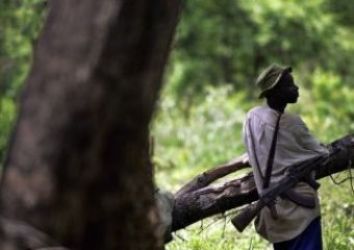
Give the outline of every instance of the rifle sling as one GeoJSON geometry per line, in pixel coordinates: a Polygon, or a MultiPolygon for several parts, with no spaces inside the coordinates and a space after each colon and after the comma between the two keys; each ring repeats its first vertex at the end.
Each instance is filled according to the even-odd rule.
{"type": "Polygon", "coordinates": [[[273,166],[274,158],[276,147],[279,125],[282,113],[279,113],[276,123],[273,136],[270,150],[267,161],[266,170],[265,176],[263,182],[263,189],[267,189],[269,187],[272,171],[273,166]]]}

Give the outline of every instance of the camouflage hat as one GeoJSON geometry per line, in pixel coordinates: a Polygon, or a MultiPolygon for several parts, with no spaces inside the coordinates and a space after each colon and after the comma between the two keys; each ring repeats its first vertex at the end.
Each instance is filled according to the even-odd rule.
{"type": "Polygon", "coordinates": [[[282,75],[286,72],[290,72],[292,71],[291,67],[284,67],[274,64],[272,64],[263,71],[258,77],[256,81],[256,86],[260,89],[260,93],[259,98],[263,98],[265,94],[266,91],[271,89],[276,86],[276,85],[279,81],[282,75]]]}

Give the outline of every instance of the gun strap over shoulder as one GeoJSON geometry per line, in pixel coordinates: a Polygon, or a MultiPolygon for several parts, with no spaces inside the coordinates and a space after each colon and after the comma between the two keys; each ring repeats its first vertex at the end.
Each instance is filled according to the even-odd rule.
{"type": "Polygon", "coordinates": [[[275,127],[272,141],[271,146],[268,157],[267,162],[266,168],[266,172],[263,181],[263,188],[265,189],[269,187],[272,171],[276,146],[279,128],[279,125],[282,113],[279,113],[276,123],[275,127]]]}

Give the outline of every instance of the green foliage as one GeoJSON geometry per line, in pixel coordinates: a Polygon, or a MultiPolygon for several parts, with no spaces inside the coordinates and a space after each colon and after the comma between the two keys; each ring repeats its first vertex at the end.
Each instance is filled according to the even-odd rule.
{"type": "Polygon", "coordinates": [[[15,109],[13,101],[9,98],[4,98],[0,100],[0,111],[1,109],[0,124],[0,162],[3,162],[4,156],[5,154],[8,137],[10,133],[12,125],[12,122],[14,118],[15,113],[15,109]]]}
{"type": "Polygon", "coordinates": [[[276,62],[287,65],[291,65],[298,69],[303,79],[307,82],[315,69],[330,70],[334,71],[344,80],[353,86],[354,80],[354,69],[348,65],[353,65],[354,39],[353,25],[339,21],[339,16],[346,20],[352,13],[346,7],[354,8],[351,0],[341,0],[339,6],[336,5],[339,1],[321,0],[294,0],[290,1],[276,0],[249,1],[227,0],[216,1],[210,0],[191,0],[185,2],[184,10],[178,31],[168,82],[173,85],[174,93],[178,95],[183,99],[190,99],[193,94],[203,93],[205,86],[212,85],[232,84],[237,90],[244,89],[248,90],[251,97],[253,83],[256,76],[262,68],[271,63],[276,62]],[[336,4],[328,4],[329,1],[336,4]]]}
{"type": "Polygon", "coordinates": [[[251,250],[262,249],[262,250],[270,248],[270,244],[261,239],[251,228],[247,229],[243,234],[237,233],[235,229],[230,226],[231,224],[229,220],[222,218],[218,218],[213,220],[206,220],[191,227],[187,230],[178,233],[174,241],[167,245],[166,250],[206,250],[210,249],[215,250],[240,250],[244,249],[251,250]],[[244,237],[246,233],[247,237],[244,237]]]}
{"type": "Polygon", "coordinates": [[[173,57],[171,84],[175,86],[175,92],[180,95],[187,93],[194,93],[204,90],[204,86],[209,85],[218,85],[228,83],[238,82],[238,86],[242,86],[252,75],[255,56],[252,41],[256,32],[255,24],[251,21],[249,16],[241,7],[237,1],[224,0],[214,1],[205,1],[195,0],[193,1],[186,1],[184,7],[180,24],[178,28],[176,46],[173,57]]]}
{"type": "Polygon", "coordinates": [[[329,71],[326,72],[320,69],[316,69],[311,77],[312,86],[305,95],[301,111],[304,119],[310,127],[315,128],[314,131],[316,135],[320,136],[323,140],[328,142],[343,135],[354,131],[354,87],[352,87],[347,83],[343,81],[339,75],[333,72],[329,71]]]}
{"type": "MultiPolygon", "coordinates": [[[[301,115],[311,130],[322,142],[328,142],[354,130],[354,42],[353,0],[243,0],[189,0],[184,2],[184,8],[168,70],[167,81],[152,128],[156,144],[154,160],[156,167],[156,181],[161,188],[176,190],[193,177],[211,167],[229,160],[244,152],[241,130],[245,114],[252,106],[260,104],[252,83],[262,67],[274,62],[293,66],[295,78],[301,88],[299,104],[290,108],[301,115]]],[[[27,0],[19,1],[1,0],[0,5],[0,140],[0,160],[3,160],[9,133],[17,112],[15,100],[30,67],[31,53],[45,14],[45,0],[27,0]]],[[[208,249],[222,250],[241,249],[272,249],[265,241],[259,238],[250,226],[243,234],[237,234],[228,221],[218,217],[205,220],[201,231],[199,223],[179,232],[180,237],[167,246],[167,250],[208,249]]],[[[354,202],[348,186],[334,186],[329,180],[323,180],[321,190],[324,236],[324,242],[327,249],[354,249],[354,202]]],[[[344,178],[346,174],[341,174],[336,178],[344,178]]]]}
{"type": "Polygon", "coordinates": [[[176,99],[171,95],[166,95],[160,104],[160,111],[154,122],[154,129],[152,133],[156,138],[156,144],[155,161],[157,165],[157,176],[168,174],[168,178],[159,177],[159,180],[169,180],[164,184],[170,188],[190,178],[191,170],[195,173],[204,171],[206,168],[230,159],[237,153],[244,151],[243,145],[240,139],[242,125],[246,110],[239,107],[240,103],[245,103],[245,92],[236,92],[230,87],[225,86],[217,88],[208,86],[204,99],[189,108],[187,112],[179,107],[176,99]],[[173,171],[173,169],[178,169],[178,171],[173,171]]]}
{"type": "Polygon", "coordinates": [[[330,11],[334,13],[335,19],[340,23],[345,26],[348,26],[352,28],[354,25],[354,15],[353,17],[354,9],[354,5],[352,1],[342,0],[327,0],[326,3],[327,3],[327,7],[330,11]]]}
{"type": "MultiPolygon", "coordinates": [[[[354,232],[353,228],[354,222],[354,204],[353,199],[354,193],[350,193],[350,187],[349,182],[347,182],[338,186],[329,180],[323,180],[322,183],[323,188],[321,188],[322,218],[323,229],[325,237],[324,238],[324,242],[328,250],[345,249],[354,249],[354,232]]],[[[344,173],[334,178],[338,181],[343,180],[348,174],[344,173]]]]}

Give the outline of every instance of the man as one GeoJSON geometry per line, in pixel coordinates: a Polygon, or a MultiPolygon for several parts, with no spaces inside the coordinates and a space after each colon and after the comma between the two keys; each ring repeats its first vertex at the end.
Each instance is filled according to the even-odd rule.
{"type": "MultiPolygon", "coordinates": [[[[329,153],[327,148],[321,145],[309,132],[305,124],[299,116],[284,112],[288,104],[296,103],[299,96],[298,89],[294,82],[291,67],[283,67],[276,65],[271,65],[257,77],[256,84],[260,91],[259,97],[266,99],[267,105],[256,107],[249,111],[244,126],[244,140],[254,174],[257,190],[260,196],[270,187],[278,182],[284,175],[288,166],[301,162],[316,156],[329,153]]],[[[299,182],[290,193],[277,198],[273,205],[262,209],[255,222],[256,229],[259,234],[273,244],[275,250],[284,249],[297,249],[318,250],[322,249],[320,217],[320,210],[317,192],[306,182],[299,182]],[[312,200],[311,205],[303,200],[312,200]]]]}

